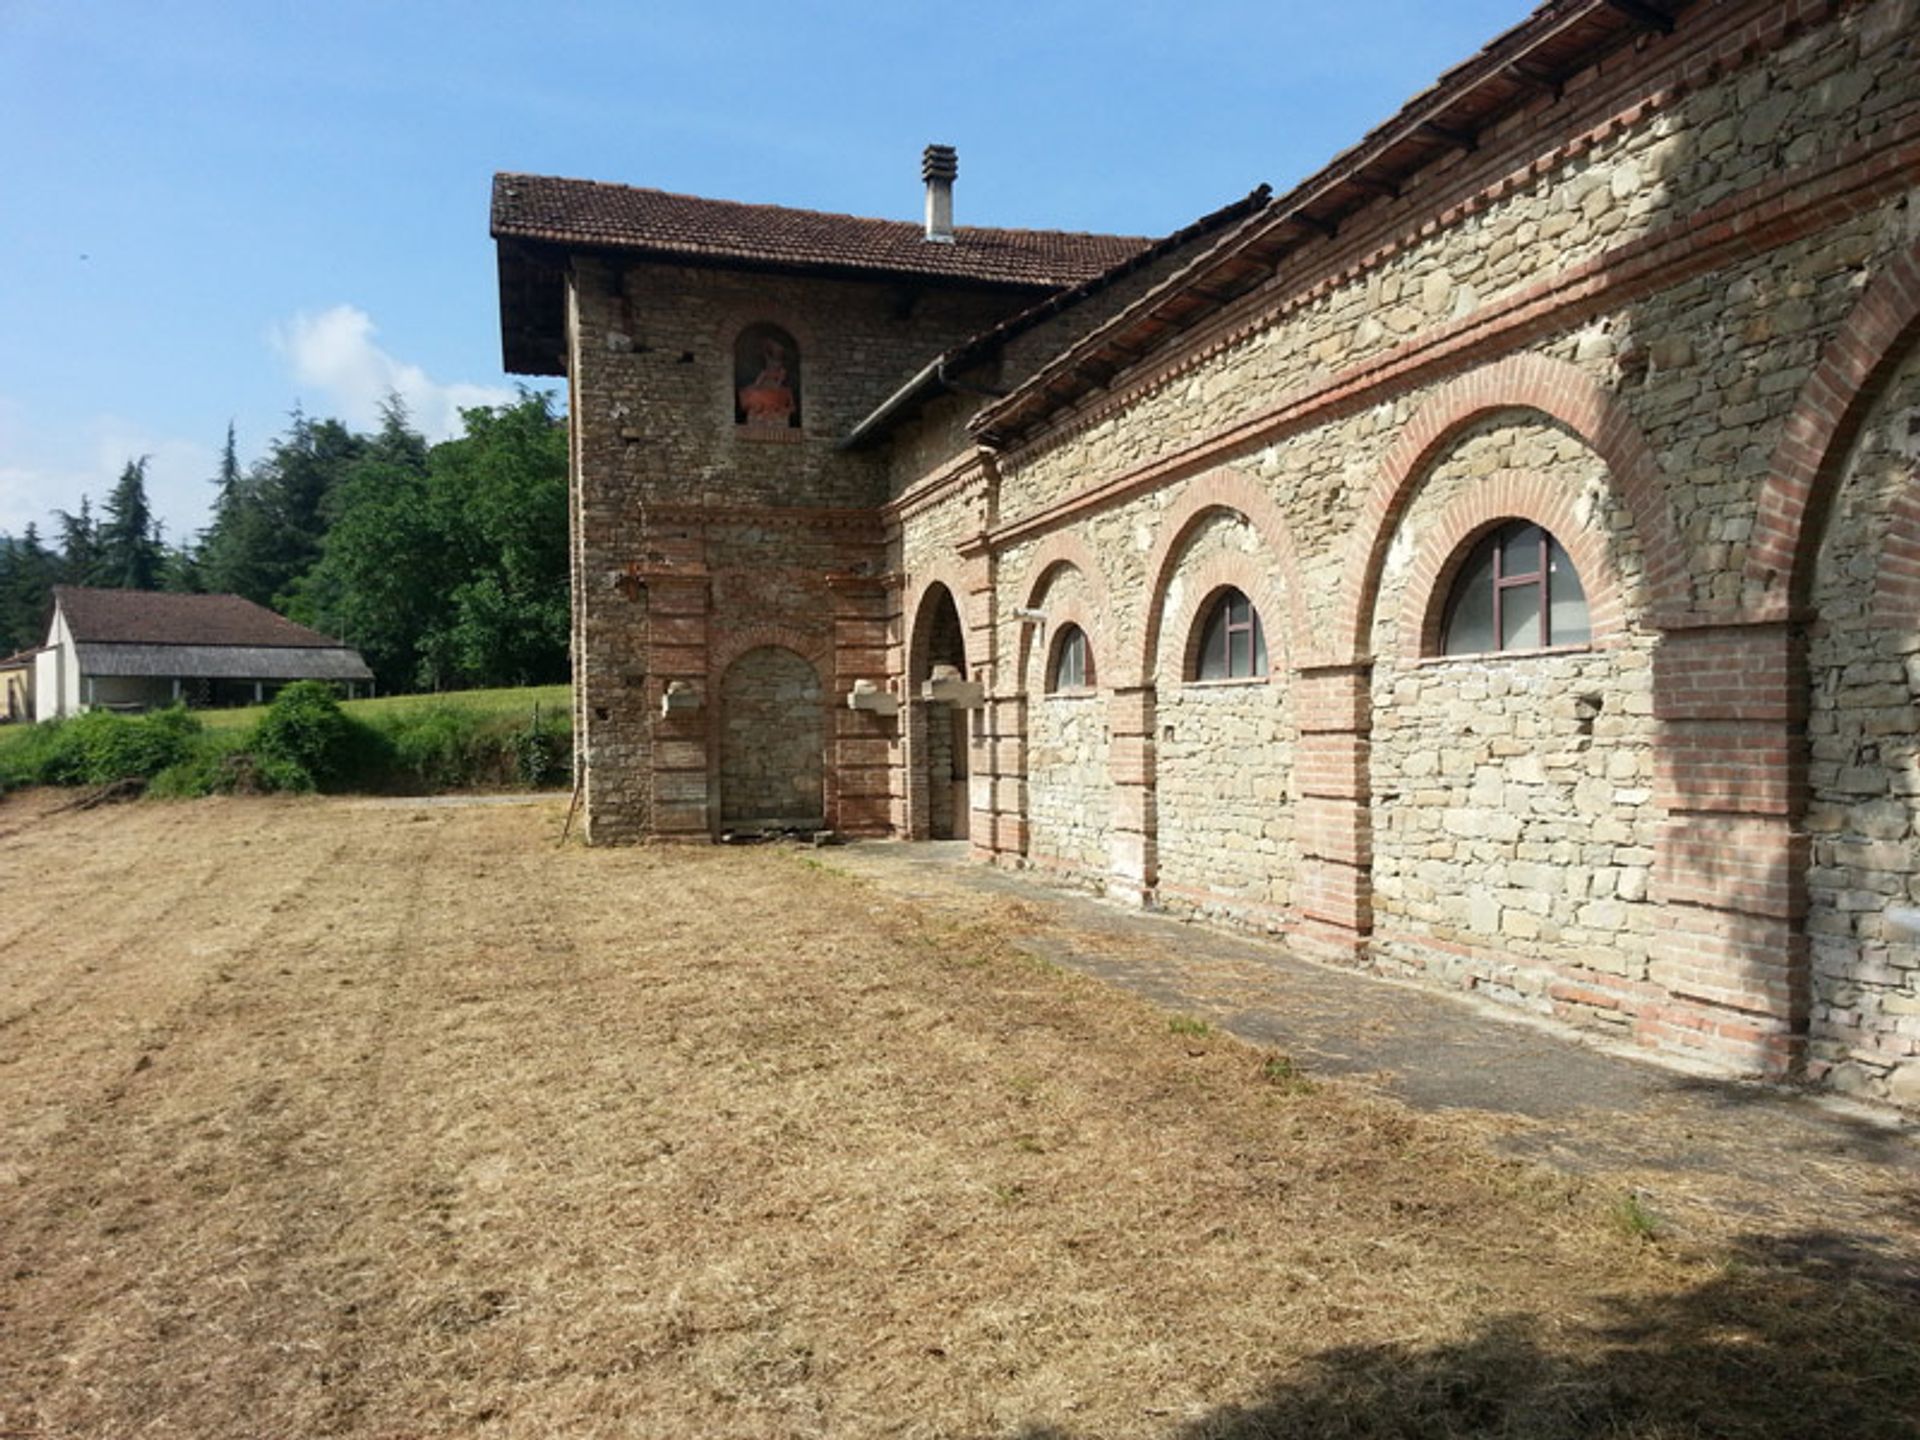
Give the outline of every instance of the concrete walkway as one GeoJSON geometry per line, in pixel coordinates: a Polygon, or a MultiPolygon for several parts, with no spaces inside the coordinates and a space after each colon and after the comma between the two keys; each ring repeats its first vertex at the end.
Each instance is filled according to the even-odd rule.
{"type": "Polygon", "coordinates": [[[1824,1235],[1893,1265],[1920,1289],[1920,1119],[1786,1088],[1711,1078],[1465,997],[1305,961],[1282,944],[1156,916],[967,860],[965,843],[912,844],[872,842],[820,853],[825,862],[955,918],[1011,914],[1018,943],[1037,955],[1126,987],[1173,1011],[1197,1015],[1246,1040],[1286,1052],[1310,1075],[1347,1077],[1425,1111],[1472,1111],[1488,1118],[1501,1150],[1630,1188],[1676,1231],[1759,1231],[1783,1241],[1824,1235]]]}

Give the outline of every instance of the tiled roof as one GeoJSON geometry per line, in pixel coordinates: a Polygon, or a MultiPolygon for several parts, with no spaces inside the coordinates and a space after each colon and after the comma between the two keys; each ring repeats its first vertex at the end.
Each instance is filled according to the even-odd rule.
{"type": "Polygon", "coordinates": [[[654,189],[552,177],[499,173],[494,180],[491,232],[494,238],[542,241],[569,247],[606,248],[688,258],[815,269],[908,274],[965,281],[1041,287],[1069,286],[1095,277],[1150,243],[1146,237],[958,226],[952,243],[928,242],[920,224],[685,196],[654,189]]]}
{"type": "Polygon", "coordinates": [[[281,648],[344,648],[342,642],[294,622],[235,594],[201,595],[59,586],[53,590],[56,601],[76,642],[281,648]]]}

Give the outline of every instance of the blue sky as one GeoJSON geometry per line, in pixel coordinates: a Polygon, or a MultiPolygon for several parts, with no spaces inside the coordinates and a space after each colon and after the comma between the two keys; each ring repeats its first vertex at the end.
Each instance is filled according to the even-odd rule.
{"type": "Polygon", "coordinates": [[[218,448],[232,419],[244,462],[258,455],[296,405],[366,427],[383,392],[398,387],[429,434],[450,433],[460,405],[510,398],[513,379],[501,373],[487,193],[496,169],[579,176],[735,199],[910,219],[920,212],[919,151],[930,140],[958,146],[957,222],[1161,234],[1266,182],[1285,190],[1532,8],[1523,0],[1351,0],[1348,4],[985,0],[967,7],[833,3],[408,3],[161,0],[0,0],[0,462],[0,534],[105,493],[129,457],[148,453],[153,502],[176,540],[204,526],[218,448]]]}

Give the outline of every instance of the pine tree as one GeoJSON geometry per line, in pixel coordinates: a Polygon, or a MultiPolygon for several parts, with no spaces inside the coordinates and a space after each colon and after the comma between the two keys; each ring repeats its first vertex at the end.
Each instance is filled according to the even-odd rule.
{"type": "Polygon", "coordinates": [[[97,583],[110,588],[149,590],[157,587],[164,553],[144,485],[149,456],[128,463],[107,502],[105,516],[96,531],[98,550],[97,583]]]}
{"type": "Polygon", "coordinates": [[[57,569],[61,583],[72,585],[93,585],[98,581],[100,556],[96,522],[91,514],[90,497],[83,494],[78,515],[63,510],[56,512],[61,528],[60,554],[57,569]]]}
{"type": "Polygon", "coordinates": [[[35,525],[30,523],[19,538],[0,543],[0,654],[11,654],[43,643],[58,563],[57,557],[45,548],[35,525]]]}

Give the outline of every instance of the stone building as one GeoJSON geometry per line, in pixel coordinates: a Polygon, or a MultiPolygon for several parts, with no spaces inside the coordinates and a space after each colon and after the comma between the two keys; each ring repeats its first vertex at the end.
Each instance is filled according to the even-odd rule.
{"type": "Polygon", "coordinates": [[[912,838],[967,835],[975,854],[1142,903],[1270,930],[1310,954],[1457,987],[1731,1069],[1804,1074],[1843,1089],[1920,1104],[1920,56],[1918,0],[1551,0],[1287,195],[1259,191],[1160,241],[951,227],[952,152],[929,149],[925,226],[702,200],[625,187],[504,174],[493,195],[508,368],[567,377],[573,426],[576,721],[589,835],[603,842],[782,824],[912,838]]]}

